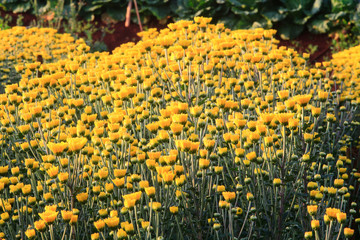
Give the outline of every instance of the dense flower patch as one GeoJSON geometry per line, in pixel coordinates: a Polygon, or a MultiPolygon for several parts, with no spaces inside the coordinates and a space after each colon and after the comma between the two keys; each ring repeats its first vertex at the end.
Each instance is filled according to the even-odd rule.
{"type": "MultiPolygon", "coordinates": [[[[324,239],[344,238],[353,235],[358,209],[360,172],[355,168],[354,147],[359,137],[359,64],[355,57],[345,58],[340,54],[330,61],[309,68],[306,64],[307,55],[300,56],[295,50],[277,47],[273,30],[258,29],[230,31],[221,25],[211,25],[208,18],[197,18],[193,21],[180,21],[159,32],[152,29],[141,33],[142,41],[122,45],[112,53],[89,53],[86,44],[80,44],[70,50],[66,59],[32,68],[27,65],[17,70],[22,74],[21,83],[7,86],[6,93],[0,96],[1,112],[1,165],[0,169],[1,211],[0,229],[4,238],[90,239],[185,239],[232,239],[236,238],[285,239],[315,238],[324,239]]],[[[357,49],[351,49],[354,57],[357,49]]]]}
{"type": "Polygon", "coordinates": [[[17,72],[27,69],[27,74],[35,74],[37,70],[42,62],[48,63],[60,60],[64,58],[77,47],[82,44],[84,44],[84,40],[82,39],[75,41],[73,37],[69,34],[58,34],[57,30],[49,28],[37,28],[15,27],[11,29],[0,31],[0,80],[2,85],[11,84],[19,81],[19,76],[17,72]]]}

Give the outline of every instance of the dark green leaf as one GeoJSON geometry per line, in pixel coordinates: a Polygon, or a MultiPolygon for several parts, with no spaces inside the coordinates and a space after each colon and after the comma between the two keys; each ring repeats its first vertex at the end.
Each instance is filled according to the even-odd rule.
{"type": "Polygon", "coordinates": [[[101,5],[88,5],[84,7],[83,6],[83,10],[86,12],[94,12],[96,10],[101,8],[103,6],[101,5]]]}
{"type": "Polygon", "coordinates": [[[105,3],[108,3],[113,1],[111,0],[93,0],[92,3],[94,5],[99,5],[97,4],[101,5],[105,5],[105,3]]]}
{"type": "Polygon", "coordinates": [[[168,16],[170,15],[171,11],[169,7],[165,5],[161,6],[152,6],[148,5],[147,8],[158,20],[163,19],[168,16]]]}
{"type": "Polygon", "coordinates": [[[95,17],[93,13],[89,12],[87,12],[83,14],[83,16],[84,20],[89,21],[95,20],[94,19],[95,17]]]}
{"type": "Polygon", "coordinates": [[[30,10],[31,6],[30,2],[27,2],[23,3],[17,3],[13,9],[11,10],[15,13],[22,13],[27,11],[30,10]]]}
{"type": "Polygon", "coordinates": [[[280,12],[274,11],[269,11],[262,14],[268,19],[273,22],[277,22],[284,19],[287,16],[283,14],[278,13],[280,12]]]}
{"type": "Polygon", "coordinates": [[[307,23],[306,22],[311,18],[311,16],[307,16],[300,12],[298,13],[296,13],[292,14],[293,22],[296,24],[302,25],[307,23]]]}
{"type": "Polygon", "coordinates": [[[107,9],[107,13],[108,13],[110,17],[118,21],[123,21],[125,20],[126,12],[126,8],[120,8],[108,7],[107,9]]]}
{"type": "Polygon", "coordinates": [[[228,0],[228,2],[232,5],[236,7],[245,8],[249,9],[250,8],[254,8],[256,5],[257,1],[251,0],[228,0]]]}
{"type": "Polygon", "coordinates": [[[254,29],[257,28],[267,28],[272,26],[272,25],[271,21],[268,20],[264,18],[259,17],[257,21],[254,21],[251,27],[254,29]]]}
{"type": "Polygon", "coordinates": [[[308,3],[311,0],[281,0],[281,1],[289,11],[298,11],[305,8],[305,7],[308,3]]]}
{"type": "Polygon", "coordinates": [[[287,22],[285,22],[281,24],[278,30],[279,33],[281,38],[287,40],[295,38],[303,31],[304,27],[303,25],[299,25],[287,22]]]}
{"type": "Polygon", "coordinates": [[[232,10],[235,14],[244,16],[251,15],[258,13],[258,9],[256,8],[251,11],[243,10],[239,8],[235,7],[233,7],[232,10]]]}
{"type": "Polygon", "coordinates": [[[346,9],[350,9],[351,7],[355,7],[356,5],[355,1],[351,0],[331,0],[332,10],[332,12],[336,12],[341,11],[346,9]]]}

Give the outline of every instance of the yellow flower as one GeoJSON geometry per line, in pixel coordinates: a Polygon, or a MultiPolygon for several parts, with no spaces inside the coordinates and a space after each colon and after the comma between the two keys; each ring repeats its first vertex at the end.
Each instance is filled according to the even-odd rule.
{"type": "Polygon", "coordinates": [[[109,217],[111,218],[106,218],[104,221],[109,228],[112,229],[116,229],[119,224],[120,221],[118,217],[109,217]]]}
{"type": "Polygon", "coordinates": [[[41,218],[43,220],[48,224],[50,225],[53,224],[58,214],[58,212],[57,211],[53,211],[49,210],[50,211],[46,211],[42,213],[39,213],[39,215],[41,218]]]}
{"type": "Polygon", "coordinates": [[[27,134],[30,130],[30,125],[20,125],[22,126],[18,126],[19,131],[23,134],[27,134]]]}
{"type": "Polygon", "coordinates": [[[280,178],[274,178],[273,180],[273,184],[274,186],[278,186],[282,184],[282,182],[280,178]]]}
{"type": "Polygon", "coordinates": [[[255,161],[257,157],[256,153],[255,152],[251,152],[247,154],[246,153],[246,158],[250,161],[255,161]]]}
{"type": "Polygon", "coordinates": [[[69,222],[70,221],[72,216],[73,216],[73,212],[71,211],[63,211],[65,210],[61,211],[61,215],[63,219],[65,222],[69,222]]]}
{"type": "Polygon", "coordinates": [[[98,221],[94,222],[94,224],[95,228],[99,231],[103,231],[101,230],[104,229],[105,225],[105,222],[103,220],[99,219],[98,221]]]}
{"type": "Polygon", "coordinates": [[[187,114],[174,114],[172,117],[172,119],[174,123],[185,124],[187,122],[188,116],[187,114]]]}
{"type": "Polygon", "coordinates": [[[299,123],[299,119],[292,119],[292,118],[288,120],[288,127],[292,130],[296,130],[298,127],[299,123]]]}
{"type": "Polygon", "coordinates": [[[327,208],[326,211],[326,215],[332,220],[336,219],[337,218],[337,214],[340,213],[340,210],[335,208],[327,208]]]}
{"type": "Polygon", "coordinates": [[[248,192],[246,196],[246,197],[248,201],[252,201],[254,198],[253,194],[249,192],[248,192]]]}
{"type": "Polygon", "coordinates": [[[117,238],[120,240],[124,240],[127,239],[127,235],[126,231],[122,230],[124,229],[119,229],[116,234],[117,234],[117,238]]]}
{"type": "Polygon", "coordinates": [[[36,117],[40,117],[42,114],[42,107],[40,106],[36,106],[32,108],[31,107],[30,112],[31,114],[36,117]]]}
{"type": "Polygon", "coordinates": [[[0,175],[4,175],[8,172],[9,166],[0,166],[0,175]]]}
{"type": "Polygon", "coordinates": [[[68,143],[69,151],[73,152],[77,152],[81,150],[86,144],[89,141],[86,138],[82,137],[78,138],[68,138],[67,141],[68,143]]]}
{"type": "Polygon", "coordinates": [[[107,168],[105,167],[103,168],[98,171],[98,174],[100,178],[101,179],[103,180],[107,178],[109,173],[107,168]]]}
{"type": "Polygon", "coordinates": [[[231,202],[235,200],[236,194],[235,192],[222,192],[222,194],[224,198],[227,202],[231,202]]]}
{"type": "Polygon", "coordinates": [[[295,96],[295,99],[298,104],[302,107],[305,107],[308,103],[312,97],[313,96],[309,94],[307,95],[299,95],[295,96]]]}
{"type": "Polygon", "coordinates": [[[219,223],[214,223],[213,225],[213,229],[217,231],[221,228],[221,224],[219,223]]]}
{"type": "Polygon", "coordinates": [[[10,216],[8,212],[5,212],[1,214],[1,218],[4,222],[5,221],[9,220],[10,216]]]}
{"type": "Polygon", "coordinates": [[[219,207],[222,208],[229,208],[230,207],[230,203],[229,202],[220,200],[219,203],[219,207]]]}
{"type": "Polygon", "coordinates": [[[28,185],[25,185],[21,188],[22,192],[24,195],[25,196],[29,195],[31,191],[31,184],[26,184],[28,185]]]}
{"type": "Polygon", "coordinates": [[[334,186],[337,188],[341,188],[344,184],[344,179],[335,179],[334,182],[334,186]]]}
{"type": "Polygon", "coordinates": [[[166,172],[168,173],[164,173],[162,176],[163,180],[164,180],[165,184],[169,185],[172,184],[173,181],[175,177],[175,174],[172,172],[166,172]]]}
{"type": "Polygon", "coordinates": [[[170,207],[169,208],[170,212],[173,214],[177,214],[179,210],[177,206],[172,206],[170,207]]]}
{"type": "Polygon", "coordinates": [[[25,236],[26,234],[27,238],[32,239],[34,239],[36,235],[35,229],[27,229],[25,232],[25,236]]]}
{"type": "Polygon", "coordinates": [[[47,172],[50,178],[56,178],[59,172],[59,167],[54,167],[54,166],[50,168],[47,170],[47,172]]]}
{"type": "Polygon", "coordinates": [[[280,122],[281,125],[285,125],[286,126],[291,118],[293,118],[294,114],[292,113],[281,113],[276,115],[276,119],[280,122]]]}
{"type": "Polygon", "coordinates": [[[91,234],[91,240],[98,240],[100,237],[99,233],[95,233],[91,234]]]}
{"type": "Polygon", "coordinates": [[[337,212],[339,213],[336,213],[336,217],[339,223],[341,223],[341,224],[345,222],[346,220],[346,213],[341,212],[337,212]]]}
{"type": "Polygon", "coordinates": [[[125,178],[117,178],[113,179],[113,182],[116,187],[120,188],[124,186],[125,182],[125,178]]]}
{"type": "Polygon", "coordinates": [[[329,93],[324,91],[320,90],[319,89],[318,94],[319,99],[321,102],[325,102],[327,99],[329,94],[327,94],[329,93]]]}
{"type": "Polygon", "coordinates": [[[81,203],[85,203],[87,201],[88,197],[88,193],[86,192],[82,193],[80,193],[76,195],[76,199],[81,203]]]}
{"type": "Polygon", "coordinates": [[[155,187],[148,187],[146,188],[145,189],[145,193],[151,198],[153,198],[155,195],[155,187]]]}
{"type": "Polygon", "coordinates": [[[134,225],[131,223],[129,223],[124,226],[125,231],[127,234],[131,234],[131,236],[134,232],[134,225]]]}
{"type": "Polygon", "coordinates": [[[313,220],[312,219],[311,224],[312,229],[316,230],[319,229],[320,225],[320,224],[319,220],[313,220]]]}
{"type": "Polygon", "coordinates": [[[307,208],[307,210],[310,215],[311,216],[315,216],[316,215],[318,206],[316,205],[308,205],[307,208]]]}
{"type": "Polygon", "coordinates": [[[282,91],[278,91],[279,98],[283,101],[287,100],[289,96],[289,91],[287,90],[280,90],[282,91]]]}
{"type": "Polygon", "coordinates": [[[310,230],[309,232],[305,232],[304,236],[306,240],[307,239],[311,239],[313,236],[313,234],[310,230]]]}
{"type": "Polygon", "coordinates": [[[61,172],[63,173],[59,173],[58,176],[59,181],[63,183],[67,182],[67,181],[69,177],[69,173],[67,172],[61,172]]]}
{"type": "Polygon", "coordinates": [[[68,143],[63,142],[59,143],[55,143],[51,142],[47,144],[48,147],[55,155],[59,156],[65,151],[66,151],[67,148],[68,150],[68,143]]]}
{"type": "Polygon", "coordinates": [[[161,203],[159,202],[151,202],[153,203],[149,203],[149,207],[150,207],[155,211],[159,211],[161,208],[161,203]]]}
{"type": "Polygon", "coordinates": [[[346,238],[351,238],[354,234],[354,230],[350,228],[344,228],[344,234],[346,238]]]}
{"type": "Polygon", "coordinates": [[[205,159],[201,159],[203,158],[199,159],[199,168],[202,169],[207,169],[209,167],[210,161],[211,160],[205,159]]]}

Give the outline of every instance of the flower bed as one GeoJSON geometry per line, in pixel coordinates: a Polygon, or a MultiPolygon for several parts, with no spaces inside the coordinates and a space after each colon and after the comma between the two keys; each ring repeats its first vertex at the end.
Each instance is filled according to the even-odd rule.
{"type": "MultiPolygon", "coordinates": [[[[66,58],[69,52],[73,51],[75,48],[84,43],[83,39],[76,41],[74,39],[70,34],[59,34],[55,29],[47,28],[36,28],[14,27],[10,29],[0,31],[0,68],[0,78],[1,86],[0,91],[2,94],[6,84],[12,84],[17,83],[20,79],[18,72],[28,69],[26,74],[30,75],[36,73],[35,69],[39,68],[41,63],[48,63],[60,60],[66,58]]],[[[25,74],[22,78],[28,78],[25,74]]]]}
{"type": "Polygon", "coordinates": [[[359,171],[354,168],[355,161],[352,149],[359,137],[358,128],[359,82],[357,78],[358,64],[355,58],[346,59],[340,54],[331,61],[311,67],[306,66],[307,54],[300,56],[296,51],[275,45],[279,42],[273,38],[275,31],[259,29],[230,31],[220,24],[211,26],[209,18],[195,18],[194,21],[180,21],[159,32],[153,29],[141,33],[142,41],[122,45],[112,53],[89,53],[85,44],[69,49],[67,59],[51,63],[44,63],[35,68],[25,65],[25,69],[18,69],[22,76],[20,83],[6,86],[6,94],[0,95],[1,111],[1,153],[0,182],[2,211],[0,225],[4,238],[90,239],[159,239],[232,239],[236,238],[281,239],[298,239],[314,235],[316,239],[330,239],[352,235],[359,199],[359,171]]]}

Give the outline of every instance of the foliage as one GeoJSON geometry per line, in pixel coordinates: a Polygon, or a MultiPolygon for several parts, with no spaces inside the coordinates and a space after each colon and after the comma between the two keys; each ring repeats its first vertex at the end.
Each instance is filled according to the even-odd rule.
{"type": "MultiPolygon", "coordinates": [[[[155,16],[158,20],[163,19],[169,16],[176,20],[181,19],[191,19],[196,16],[212,17],[214,22],[221,22],[232,29],[247,28],[276,28],[280,36],[284,39],[293,39],[305,30],[317,33],[328,33],[343,27],[337,23],[343,20],[353,22],[358,32],[360,31],[359,12],[359,2],[352,0],[252,0],[219,0],[215,1],[199,0],[176,0],[172,1],[164,0],[137,0],[142,21],[146,21],[149,16],[155,16]]],[[[59,16],[65,15],[70,13],[72,4],[76,6],[79,10],[79,16],[87,20],[93,20],[96,15],[100,15],[105,12],[115,20],[125,20],[126,8],[129,0],[91,0],[67,1],[63,0],[59,1],[52,0],[43,1],[35,0],[31,1],[17,0],[2,0],[2,3],[6,8],[15,12],[23,12],[31,10],[36,14],[54,8],[59,5],[59,2],[63,2],[63,8],[59,16]]],[[[135,14],[132,14],[133,22],[137,21],[135,14]]]]}
{"type": "Polygon", "coordinates": [[[140,33],[142,41],[122,45],[111,53],[90,53],[87,45],[81,39],[76,42],[68,34],[62,35],[51,29],[33,28],[15,28],[1,32],[9,42],[0,47],[4,61],[10,61],[21,76],[20,84],[9,84],[0,98],[0,237],[10,239],[236,239],[293,239],[310,238],[331,240],[347,238],[354,234],[353,226],[358,226],[359,181],[360,174],[354,154],[359,147],[359,127],[360,83],[359,46],[334,55],[334,59],[311,67],[307,65],[308,54],[300,55],[292,49],[276,46],[275,30],[229,30],[222,24],[212,25],[209,18],[198,17],[191,21],[180,21],[159,32],[155,29],[140,33]],[[48,62],[36,62],[39,52],[48,62]],[[44,34],[52,36],[43,41],[44,34]],[[14,48],[13,42],[21,43],[14,48]]]}

